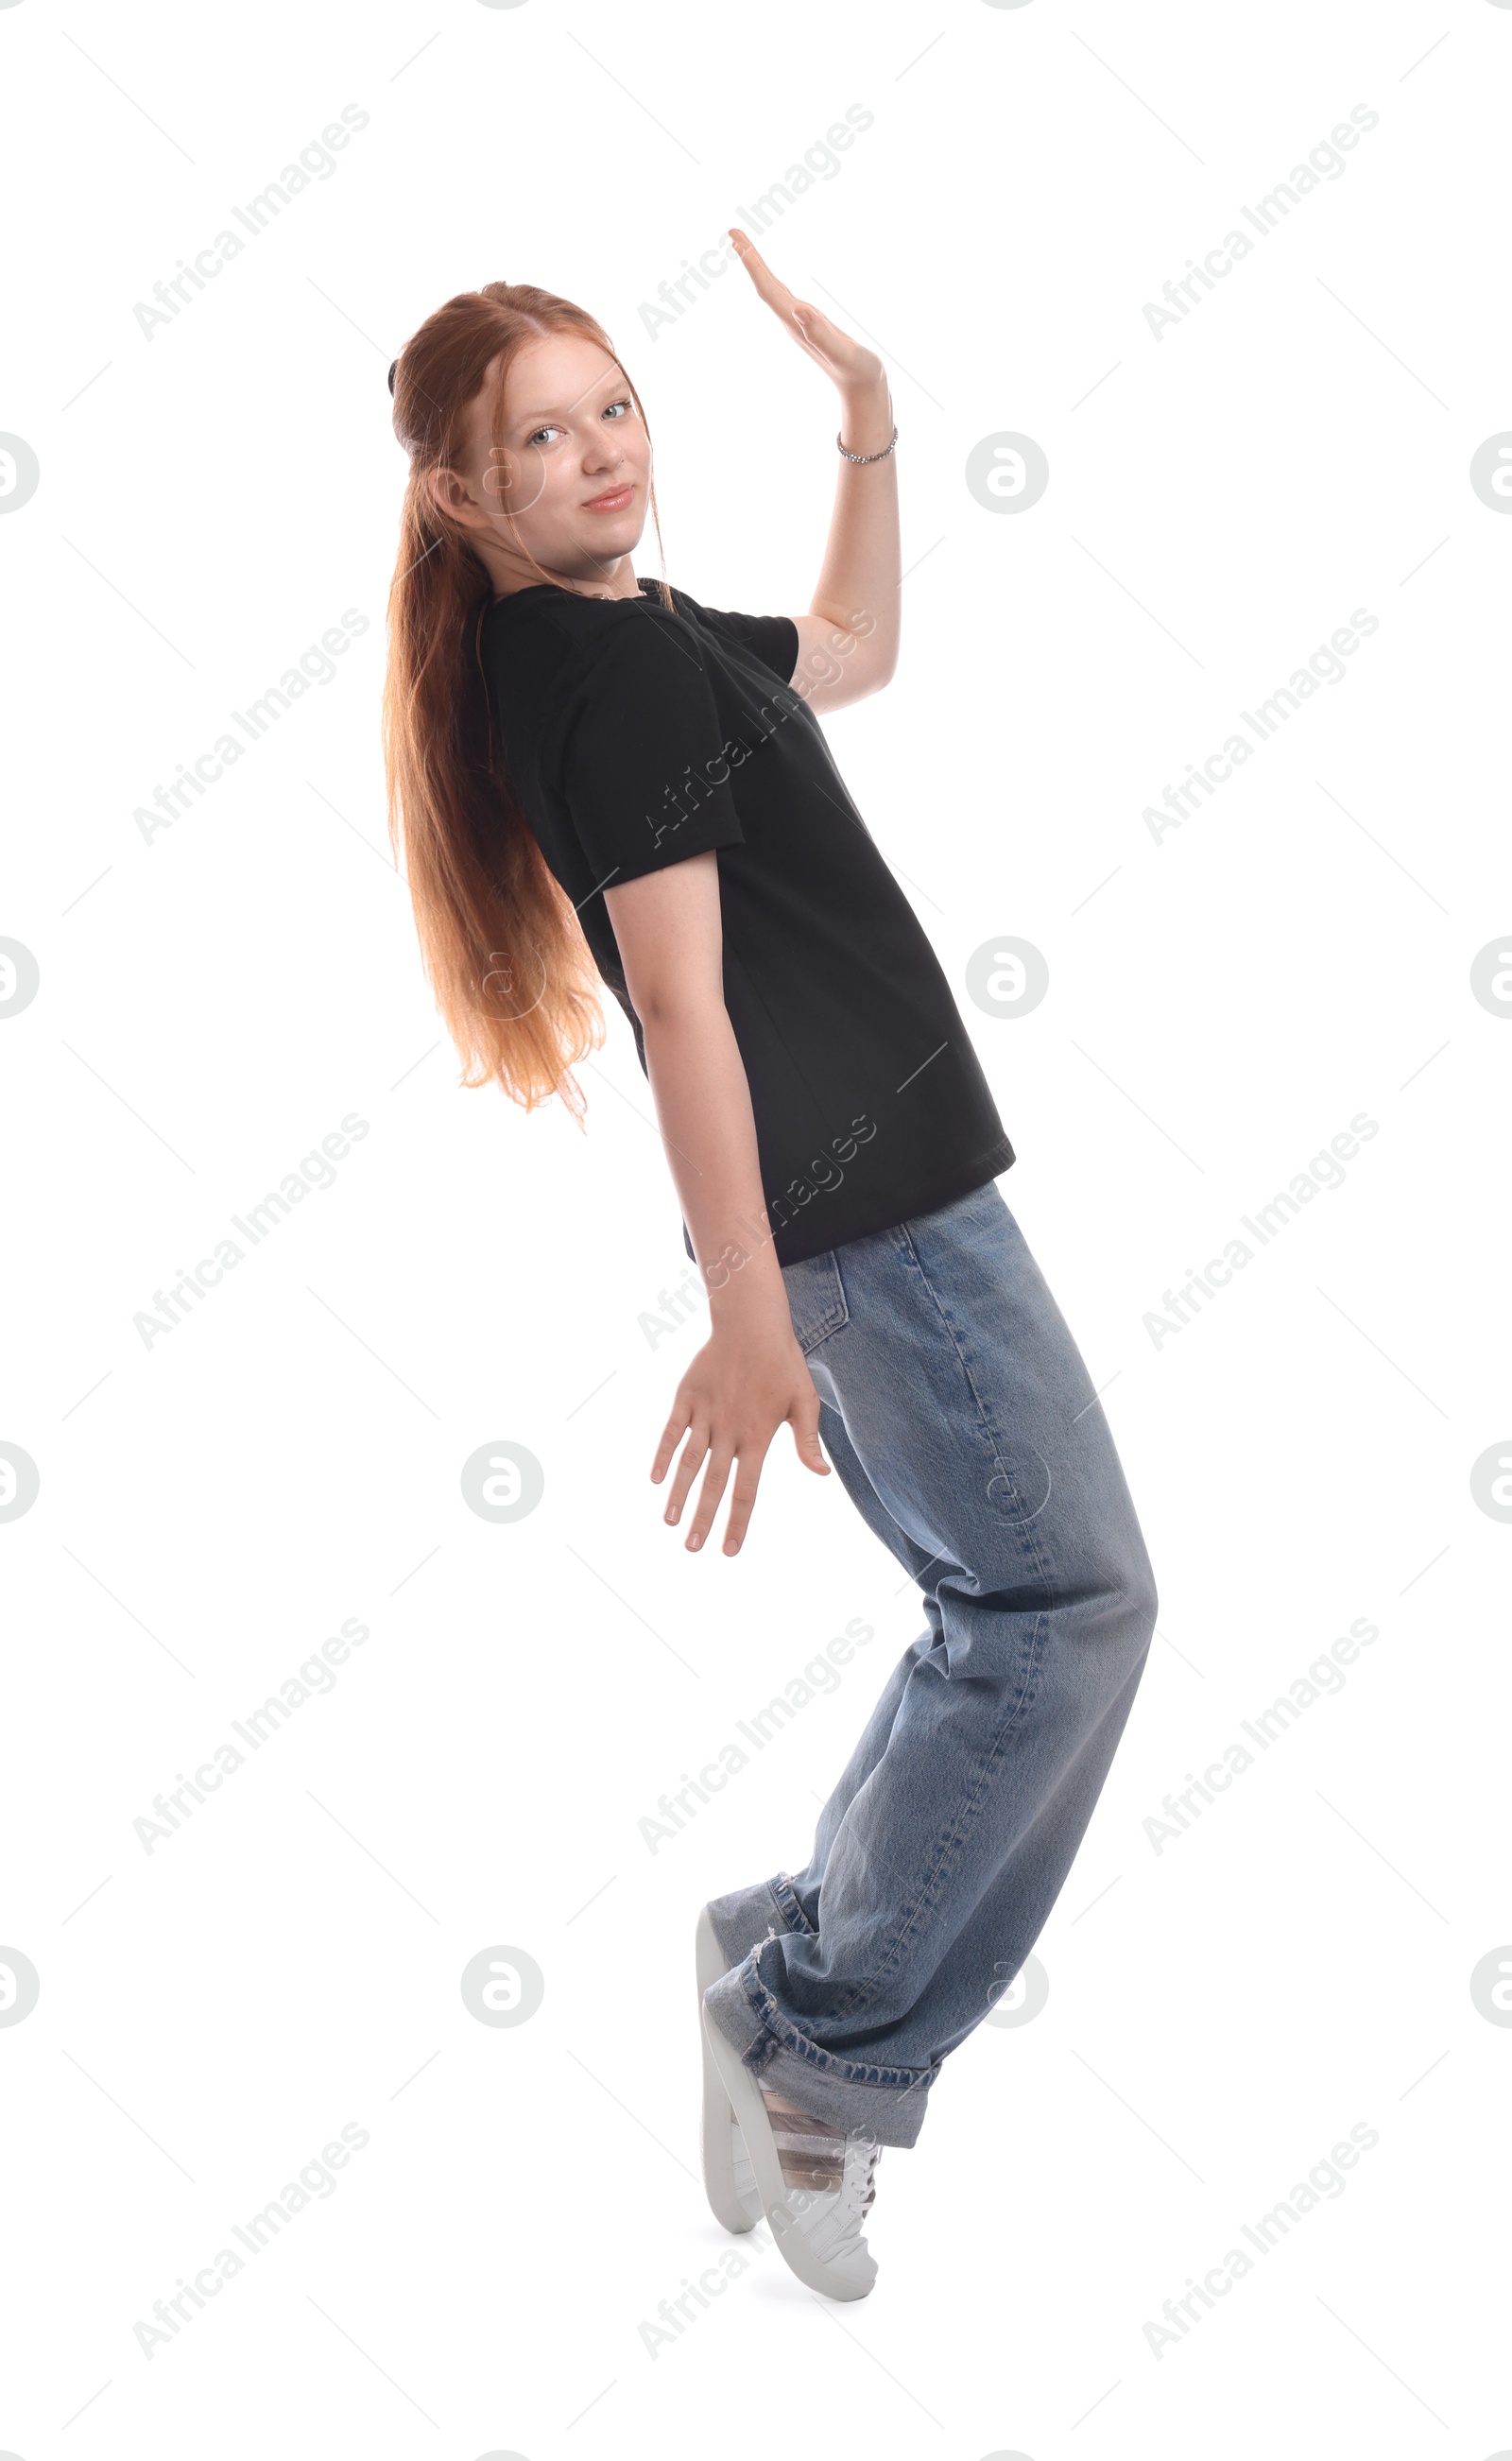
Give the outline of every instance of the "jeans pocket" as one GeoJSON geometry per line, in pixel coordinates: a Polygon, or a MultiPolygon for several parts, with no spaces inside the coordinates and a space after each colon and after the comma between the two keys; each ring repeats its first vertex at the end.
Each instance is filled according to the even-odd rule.
{"type": "Polygon", "coordinates": [[[796,1338],[805,1358],[823,1339],[842,1327],[848,1321],[848,1305],[835,1252],[829,1251],[782,1269],[796,1338]]]}

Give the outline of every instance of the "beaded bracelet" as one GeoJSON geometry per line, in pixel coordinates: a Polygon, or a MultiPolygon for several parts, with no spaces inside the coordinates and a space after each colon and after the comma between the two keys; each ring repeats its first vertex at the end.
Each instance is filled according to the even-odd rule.
{"type": "Polygon", "coordinates": [[[843,447],[839,432],[836,439],[837,446],[843,456],[854,462],[870,462],[884,458],[893,451],[898,438],[898,430],[895,423],[891,443],[881,452],[870,455],[859,455],[850,452],[843,447]]]}

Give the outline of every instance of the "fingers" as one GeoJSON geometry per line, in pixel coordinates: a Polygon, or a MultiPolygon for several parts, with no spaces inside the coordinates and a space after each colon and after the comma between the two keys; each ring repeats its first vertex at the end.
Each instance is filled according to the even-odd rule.
{"type": "MultiPolygon", "coordinates": [[[[678,1440],[689,1425],[691,1414],[679,1389],[659,1440],[650,1475],[653,1483],[659,1483],[665,1473],[678,1440]]],[[[669,1512],[668,1518],[676,1517],[669,1512]]]]}
{"type": "Polygon", "coordinates": [[[723,1551],[728,1556],[737,1552],[745,1535],[757,1492],[758,1483],[768,1445],[763,1444],[743,1448],[737,1456],[737,1469],[723,1543],[723,1551]]]}
{"type": "Polygon", "coordinates": [[[820,1396],[811,1384],[809,1397],[796,1405],[791,1418],[795,1444],[800,1463],[818,1474],[830,1475],[830,1466],[824,1457],[819,1434],[820,1396]]]}
{"type": "Polygon", "coordinates": [[[800,347],[832,375],[846,347],[854,348],[812,303],[796,299],[790,288],[772,272],[755,247],[739,234],[738,253],[760,297],[786,325],[800,347]]]}
{"type": "Polygon", "coordinates": [[[689,1490],[709,1447],[709,1428],[705,1422],[694,1420],[690,1430],[687,1443],[677,1462],[664,1517],[669,1524],[676,1524],[689,1490]]]}
{"type": "Polygon", "coordinates": [[[695,1373],[680,1387],[658,1444],[651,1473],[654,1481],[664,1476],[679,1438],[687,1432],[668,1494],[663,1519],[671,1526],[678,1523],[694,1479],[703,1468],[702,1484],[685,1539],[687,1552],[698,1552],[706,1543],[734,1465],[736,1470],[722,1551],[729,1556],[740,1551],[752,1516],[763,1465],[777,1425],[791,1423],[799,1459],[816,1475],[831,1474],[819,1437],[820,1396],[805,1373],[787,1387],[788,1409],[776,1398],[770,1416],[729,1408],[728,1398],[715,1390],[712,1402],[695,1373]],[[739,1433],[742,1421],[749,1429],[753,1422],[765,1432],[739,1433]]]}
{"type": "Polygon", "coordinates": [[[733,1447],[726,1444],[719,1444],[711,1451],[694,1513],[684,1544],[689,1552],[694,1552],[702,1547],[713,1522],[735,1456],[733,1447]]]}
{"type": "Polygon", "coordinates": [[[838,383],[870,381],[884,374],[881,358],[830,321],[821,310],[809,302],[797,299],[789,287],[772,272],[745,234],[733,228],[729,234],[760,297],[788,328],[795,341],[838,383]]]}
{"type": "Polygon", "coordinates": [[[780,312],[791,313],[796,305],[802,305],[808,314],[815,313],[805,303],[797,303],[791,290],[768,267],[758,251],[744,234],[732,231],[741,262],[751,276],[760,296],[780,312]]]}
{"type": "Polygon", "coordinates": [[[764,280],[769,283],[774,279],[762,257],[747,234],[736,226],[731,230],[730,235],[739,260],[758,285],[764,280]]]}

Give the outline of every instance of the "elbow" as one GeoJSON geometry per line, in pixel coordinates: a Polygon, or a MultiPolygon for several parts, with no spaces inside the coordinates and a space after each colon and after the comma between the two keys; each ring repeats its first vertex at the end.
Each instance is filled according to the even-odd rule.
{"type": "Polygon", "coordinates": [[[899,635],[894,628],[887,636],[877,635],[860,637],[851,657],[846,661],[856,698],[868,696],[884,689],[895,676],[899,659],[899,635]]]}
{"type": "Polygon", "coordinates": [[[721,991],[671,983],[631,988],[631,999],[646,1037],[681,1038],[703,1036],[729,1025],[721,991]]]}
{"type": "Polygon", "coordinates": [[[887,651],[874,649],[870,654],[856,662],[843,681],[841,697],[856,700],[878,694],[892,680],[897,669],[898,659],[897,649],[887,651]]]}

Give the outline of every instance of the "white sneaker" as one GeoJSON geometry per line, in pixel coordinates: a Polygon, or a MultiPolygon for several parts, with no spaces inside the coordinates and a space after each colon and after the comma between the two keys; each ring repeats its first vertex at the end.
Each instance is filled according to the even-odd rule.
{"type": "MultiPolygon", "coordinates": [[[[746,2147],[711,2049],[708,2034],[700,2021],[703,2070],[703,2095],[700,2129],[700,2145],[704,2183],[710,2207],[722,2226],[735,2235],[750,2232],[763,2211],[746,2147]]],[[[700,2017],[704,1991],[729,1969],[706,1906],[698,1916],[695,1932],[695,1954],[700,2017]]]]}
{"type": "Polygon", "coordinates": [[[841,2301],[864,2298],[873,2286],[878,2268],[862,2232],[875,2194],[875,2170],[883,2149],[866,2130],[842,2131],[817,2121],[761,2086],[704,2010],[704,2038],[747,2153],[756,2196],[786,2263],[807,2286],[841,2301]],[[823,2188],[790,2184],[793,2177],[834,2177],[836,2185],[823,2188]]]}

